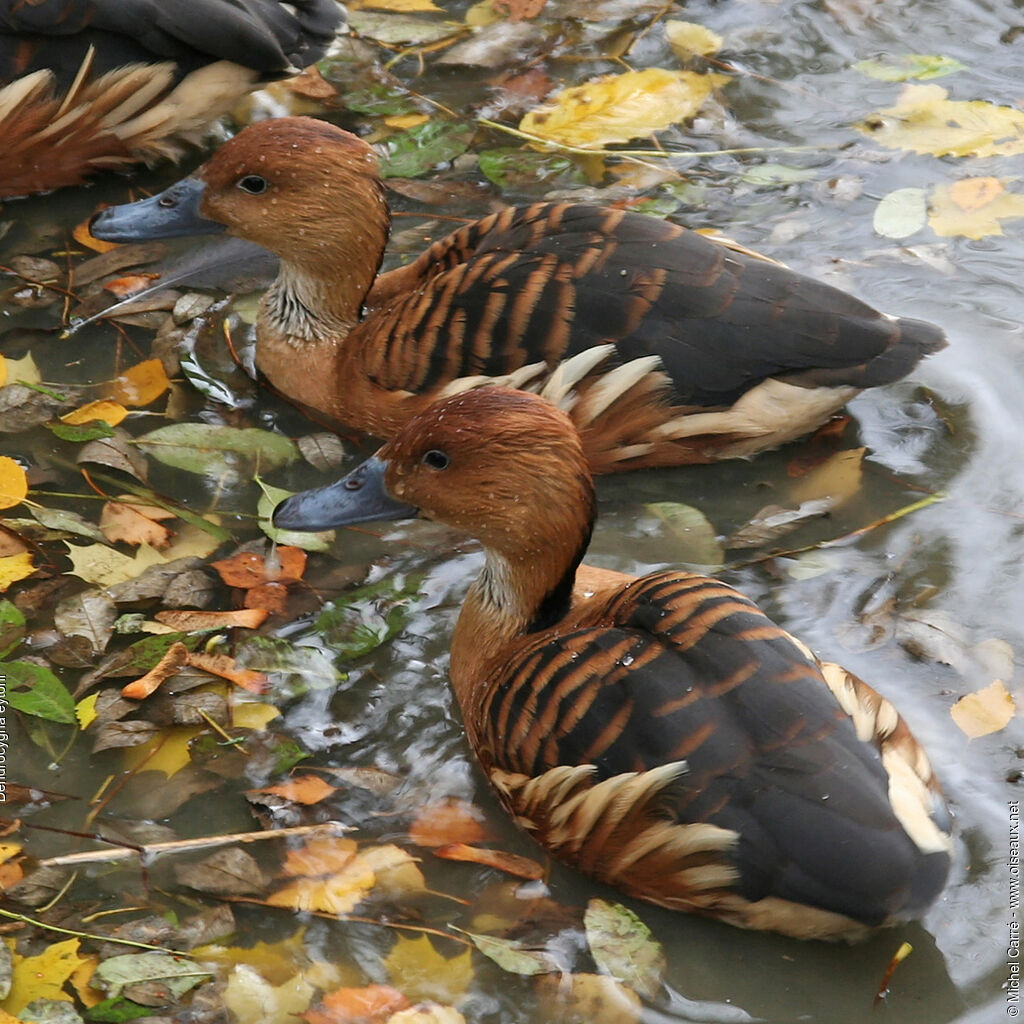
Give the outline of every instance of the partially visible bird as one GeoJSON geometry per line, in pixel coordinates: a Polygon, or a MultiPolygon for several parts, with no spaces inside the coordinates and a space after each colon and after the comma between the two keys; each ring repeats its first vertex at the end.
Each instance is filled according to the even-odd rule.
{"type": "Polygon", "coordinates": [[[228,111],[247,92],[265,82],[291,75],[320,59],[336,35],[345,11],[335,0],[75,0],[0,0],[0,136],[5,150],[0,168],[0,199],[81,183],[93,171],[124,168],[136,162],[179,157],[211,122],[228,111]]]}
{"type": "Polygon", "coordinates": [[[417,416],[370,459],[337,483],[287,499],[273,514],[279,528],[309,530],[421,514],[477,537],[485,548],[485,567],[468,592],[452,638],[450,674],[469,740],[488,779],[515,820],[556,856],[603,882],[659,905],[803,938],[858,938],[877,927],[919,916],[938,897],[950,866],[950,816],[927,756],[889,700],[837,664],[822,661],[733,588],[706,576],[671,569],[639,578],[582,565],[594,518],[594,491],[579,437],[566,415],[535,395],[490,386],[444,400],[417,416]]]}
{"type": "Polygon", "coordinates": [[[384,438],[438,398],[481,385],[504,384],[537,391],[567,410],[581,433],[591,471],[606,472],[746,456],[810,432],[861,390],[897,380],[946,343],[942,331],[928,322],[883,314],[845,292],[658,218],[594,205],[554,202],[506,208],[440,239],[409,265],[378,275],[391,223],[376,156],[360,138],[323,121],[295,116],[251,124],[218,150],[196,173],[148,200],[104,210],[93,220],[93,233],[114,242],[224,231],[267,248],[281,258],[279,277],[262,300],[257,326],[256,366],[280,392],[332,420],[384,438]]]}

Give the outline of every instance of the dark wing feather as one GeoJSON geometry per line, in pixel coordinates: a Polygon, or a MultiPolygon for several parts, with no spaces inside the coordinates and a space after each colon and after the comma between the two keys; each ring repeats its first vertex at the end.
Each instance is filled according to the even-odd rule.
{"type": "Polygon", "coordinates": [[[418,291],[384,313],[375,336],[390,338],[391,350],[375,377],[384,387],[409,390],[427,389],[456,376],[502,374],[542,359],[550,365],[600,343],[616,342],[623,360],[657,354],[672,381],[677,403],[709,407],[727,405],[760,380],[773,375],[810,385],[866,387],[898,379],[924,355],[944,346],[942,332],[930,324],[885,316],[846,293],[772,263],[732,249],[657,218],[581,204],[540,204],[501,211],[434,244],[417,262],[423,281],[418,291]]]}
{"type": "Polygon", "coordinates": [[[871,925],[926,905],[941,887],[949,861],[944,854],[924,854],[905,833],[888,802],[888,776],[875,745],[858,740],[853,724],[832,695],[813,660],[745,598],[716,580],[670,572],[648,577],[625,589],[606,609],[599,624],[540,641],[494,688],[484,714],[483,755],[503,771],[535,777],[558,765],[594,764],[597,780],[684,760],[689,768],[666,792],[663,813],[674,822],[713,824],[740,834],[731,860],[740,877],[735,890],[750,901],[772,896],[825,908],[871,925]]]}

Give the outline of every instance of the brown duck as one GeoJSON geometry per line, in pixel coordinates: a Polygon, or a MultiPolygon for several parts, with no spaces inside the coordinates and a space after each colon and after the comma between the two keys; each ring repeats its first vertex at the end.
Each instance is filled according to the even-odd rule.
{"type": "Polygon", "coordinates": [[[250,125],[193,174],[151,199],[101,212],[92,222],[95,235],[117,242],[225,230],[279,255],[280,275],[262,300],[257,327],[257,366],[281,393],[333,420],[385,438],[438,398],[495,382],[538,392],[567,411],[581,433],[590,468],[597,473],[745,456],[801,436],[824,421],[861,389],[897,380],[945,343],[941,330],[925,322],[885,315],[841,291],[663,220],[622,210],[562,202],[509,208],[472,223],[432,245],[413,263],[377,276],[391,222],[376,158],[369,145],[344,130],[310,118],[287,118],[250,125]]]}

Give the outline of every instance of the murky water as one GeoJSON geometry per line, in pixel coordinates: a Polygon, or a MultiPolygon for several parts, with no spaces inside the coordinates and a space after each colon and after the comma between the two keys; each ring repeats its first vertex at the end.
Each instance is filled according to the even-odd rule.
{"type": "MultiPolygon", "coordinates": [[[[771,154],[772,161],[814,170],[812,177],[784,187],[743,183],[741,156],[720,156],[692,164],[692,177],[705,188],[702,208],[678,210],[680,222],[716,226],[734,238],[898,313],[942,323],[951,345],[901,383],[855,399],[843,446],[868,446],[862,485],[839,511],[791,536],[795,547],[843,535],[929,494],[943,492],[945,500],[827,550],[722,572],[822,656],[842,662],[895,701],[930,752],[957,818],[957,862],[947,891],[922,922],[851,948],[800,943],[636,906],[668,953],[667,991],[646,1012],[644,1020],[853,1022],[885,1019],[908,1024],[992,1024],[1007,1017],[1010,801],[1021,798],[1024,740],[1021,718],[994,735],[969,741],[949,717],[955,699],[992,681],[983,663],[968,657],[956,669],[916,650],[888,612],[912,612],[960,631],[957,652],[994,639],[1024,652],[1024,288],[1024,220],[1007,221],[1003,236],[941,239],[925,229],[902,244],[873,234],[876,201],[898,187],[930,187],[972,175],[1014,175],[1020,160],[958,160],[906,155],[888,160],[850,125],[893,102],[900,87],[851,71],[852,62],[885,54],[934,53],[962,60],[967,69],[940,81],[953,97],[1020,105],[1024,66],[1024,10],[1007,2],[797,3],[695,3],[674,14],[718,30],[727,40],[726,55],[751,74],[729,87],[724,115],[697,126],[699,149],[788,145],[809,150],[771,154]],[[905,938],[915,949],[894,975],[888,1002],[872,1010],[872,1000],[892,954],[905,938]]],[[[424,573],[403,632],[367,658],[355,661],[337,692],[318,691],[290,705],[278,729],[297,738],[319,766],[374,766],[402,776],[396,803],[408,807],[451,795],[476,799],[508,850],[536,855],[489,796],[464,743],[446,684],[446,644],[462,593],[482,561],[474,546],[442,528],[417,522],[373,536],[348,530],[333,553],[352,578],[424,573]]],[[[721,536],[730,534],[767,503],[788,504],[800,493],[789,468],[802,449],[794,446],[747,463],[650,473],[603,480],[592,562],[640,573],[687,557],[687,545],[644,506],[669,499],[700,507],[721,536]]],[[[71,383],[110,376],[115,362],[114,332],[102,324],[63,342],[52,333],[26,332],[27,314],[4,310],[15,326],[0,341],[9,357],[31,348],[48,381],[71,383]]],[[[5,253],[43,250],[55,223],[66,228],[92,212],[98,199],[122,200],[125,185],[110,180],[97,187],[9,205],[1,219],[13,221],[5,253]]],[[[87,795],[116,762],[75,748],[55,771],[47,771],[48,756],[22,736],[19,781],[87,795]]],[[[518,1023],[532,1014],[531,984],[485,964],[462,1010],[471,1021],[518,1023]]],[[[360,964],[372,979],[390,937],[369,926],[334,928],[317,921],[306,940],[336,960],[360,964]]],[[[199,796],[171,819],[178,833],[203,833],[252,827],[242,802],[218,792],[216,811],[199,796]]],[[[482,869],[437,861],[427,865],[432,887],[469,899],[495,876],[482,869]]],[[[452,103],[483,95],[477,75],[432,71],[429,64],[415,87],[452,103]]],[[[64,451],[45,431],[2,436],[0,452],[41,460],[64,451]]],[[[307,429],[297,414],[260,391],[253,421],[299,435],[307,429]]],[[[594,886],[555,866],[549,889],[561,904],[584,904],[594,886]]],[[[634,67],[672,65],[660,33],[650,32],[630,55],[634,67]]],[[[165,473],[158,485],[205,508],[214,498],[191,477],[165,473]]],[[[395,826],[366,816],[357,792],[331,811],[387,837],[395,826]]],[[[114,816],[156,818],[141,786],[128,786],[114,816]]],[[[251,512],[256,493],[245,487],[215,496],[222,515],[251,512]]],[[[64,803],[36,816],[39,822],[81,828],[81,810],[64,803]]],[[[272,482],[295,488],[318,480],[310,467],[279,472],[272,482]]],[[[302,622],[280,631],[315,648],[317,636],[302,622]]],[[[94,877],[98,893],[117,894],[124,874],[94,877]]],[[[597,60],[577,69],[558,64],[565,78],[614,68],[597,60]]],[[[212,421],[224,411],[192,397],[193,416],[212,421]]],[[[35,852],[42,856],[65,850],[64,842],[41,834],[35,852]]],[[[275,924],[254,914],[246,919],[254,935],[272,936],[275,924]]],[[[168,171],[138,178],[154,187],[175,175],[168,171]]],[[[1019,669],[1005,684],[1023,701],[1019,669]]],[[[540,187],[505,199],[542,197],[540,187]]],[[[94,505],[67,503],[94,518],[94,505]]]]}

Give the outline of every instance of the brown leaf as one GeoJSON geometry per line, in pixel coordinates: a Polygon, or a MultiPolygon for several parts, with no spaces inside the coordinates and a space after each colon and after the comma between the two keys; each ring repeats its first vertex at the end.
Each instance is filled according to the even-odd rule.
{"type": "Polygon", "coordinates": [[[338,790],[319,776],[308,774],[295,777],[284,783],[255,790],[248,792],[255,794],[275,795],[295,803],[306,805],[316,804],[327,798],[338,790]]]}
{"type": "Polygon", "coordinates": [[[138,679],[122,687],[121,693],[123,697],[138,700],[144,699],[154,692],[165,680],[176,673],[185,663],[189,653],[187,647],[182,642],[174,642],[160,661],[148,672],[138,679]]]}
{"type": "Polygon", "coordinates": [[[435,855],[443,859],[475,863],[500,870],[519,878],[534,880],[543,878],[545,873],[544,868],[538,863],[525,857],[500,851],[477,847],[462,843],[453,843],[434,850],[435,855]]]}
{"type": "Polygon", "coordinates": [[[492,838],[482,823],[483,813],[468,801],[451,799],[446,801],[428,805],[420,809],[409,828],[409,838],[415,844],[424,847],[441,847],[451,844],[468,844],[486,841],[492,838]]]}
{"type": "Polygon", "coordinates": [[[333,98],[337,93],[336,89],[324,79],[315,64],[303,70],[300,74],[281,83],[283,87],[297,95],[312,99],[324,100],[333,98]]]}
{"type": "Polygon", "coordinates": [[[254,693],[263,693],[269,685],[269,680],[263,673],[238,667],[234,658],[225,655],[190,652],[187,659],[187,664],[225,679],[244,689],[254,693]]]}
{"type": "Polygon", "coordinates": [[[154,615],[155,620],[178,631],[185,632],[238,627],[243,628],[256,629],[267,619],[267,612],[261,609],[244,609],[233,611],[224,611],[163,610],[154,615]]]}
{"type": "Polygon", "coordinates": [[[178,882],[198,891],[226,896],[258,895],[264,891],[267,881],[257,861],[246,851],[238,847],[230,847],[216,852],[196,864],[180,864],[175,866],[175,876],[178,882]]]}
{"type": "Polygon", "coordinates": [[[410,1006],[409,1002],[398,990],[386,985],[371,985],[363,988],[341,988],[326,994],[321,1002],[300,1016],[310,1024],[375,1024],[386,1021],[393,1014],[410,1006]]]}
{"type": "Polygon", "coordinates": [[[244,607],[251,609],[262,609],[270,613],[283,612],[287,606],[288,593],[287,584],[276,582],[269,582],[252,587],[245,592],[244,607]]]}
{"type": "Polygon", "coordinates": [[[133,545],[147,544],[159,550],[165,548],[170,544],[172,537],[171,530],[155,520],[162,518],[173,518],[173,514],[161,509],[146,506],[132,505],[116,501],[110,501],[105,504],[101,513],[99,528],[111,543],[121,541],[133,545]]]}

